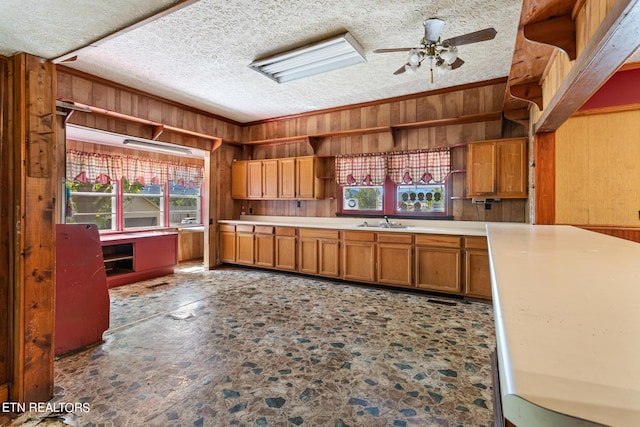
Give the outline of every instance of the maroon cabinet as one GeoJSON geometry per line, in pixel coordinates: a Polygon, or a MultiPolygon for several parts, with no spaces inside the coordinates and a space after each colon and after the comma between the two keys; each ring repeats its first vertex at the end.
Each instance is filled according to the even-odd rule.
{"type": "Polygon", "coordinates": [[[55,356],[83,348],[102,341],[102,335],[109,327],[110,304],[99,234],[96,225],[74,224],[57,224],[56,229],[56,271],[55,294],[55,356]]]}
{"type": "Polygon", "coordinates": [[[178,262],[178,232],[145,232],[137,233],[106,235],[101,236],[101,242],[107,281],[109,288],[171,274],[178,262]]]}

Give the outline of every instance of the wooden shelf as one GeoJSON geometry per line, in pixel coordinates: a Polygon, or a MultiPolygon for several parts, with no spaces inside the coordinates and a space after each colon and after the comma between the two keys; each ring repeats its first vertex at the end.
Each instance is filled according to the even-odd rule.
{"type": "Polygon", "coordinates": [[[243,142],[244,147],[250,146],[299,142],[305,142],[309,143],[315,152],[316,146],[320,139],[332,137],[347,137],[367,135],[370,134],[391,133],[394,146],[396,145],[396,131],[425,128],[451,126],[478,122],[500,120],[502,117],[502,112],[495,112],[464,115],[456,117],[435,119],[415,122],[365,128],[354,129],[304,135],[247,141],[243,142]]]}
{"type": "Polygon", "coordinates": [[[118,261],[125,260],[133,260],[133,255],[116,255],[118,254],[114,255],[104,256],[104,261],[105,263],[118,261]]]}

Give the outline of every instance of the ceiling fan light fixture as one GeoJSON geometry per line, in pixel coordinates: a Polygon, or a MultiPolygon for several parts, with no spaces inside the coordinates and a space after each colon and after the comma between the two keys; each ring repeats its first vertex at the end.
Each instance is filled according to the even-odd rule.
{"type": "Polygon", "coordinates": [[[327,39],[295,49],[257,60],[249,64],[250,68],[280,83],[311,76],[364,62],[366,61],[362,47],[358,44],[354,37],[347,32],[339,36],[327,39]]]}
{"type": "Polygon", "coordinates": [[[448,46],[440,51],[439,56],[444,62],[448,65],[452,64],[457,58],[458,56],[458,52],[456,47],[454,46],[448,46]]]}
{"type": "Polygon", "coordinates": [[[412,49],[409,54],[408,63],[413,66],[418,66],[424,57],[424,55],[421,50],[417,49],[412,49]]]}

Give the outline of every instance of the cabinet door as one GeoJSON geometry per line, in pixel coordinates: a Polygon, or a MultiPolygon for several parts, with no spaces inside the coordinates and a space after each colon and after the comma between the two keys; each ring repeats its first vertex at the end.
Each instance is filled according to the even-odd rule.
{"type": "Polygon", "coordinates": [[[318,252],[319,256],[318,261],[318,271],[320,275],[334,277],[338,277],[340,272],[339,271],[339,241],[335,240],[318,240],[318,252]]]}
{"type": "Polygon", "coordinates": [[[235,232],[220,232],[220,261],[222,262],[235,263],[235,232]]]}
{"type": "Polygon", "coordinates": [[[272,268],[274,265],[274,236],[270,234],[255,234],[254,238],[255,250],[255,265],[264,267],[268,267],[272,268]]]}
{"type": "Polygon", "coordinates": [[[275,268],[283,270],[296,271],[296,236],[275,236],[275,268]]]}
{"type": "Polygon", "coordinates": [[[488,142],[472,143],[468,145],[467,164],[467,196],[480,196],[493,195],[496,191],[496,185],[495,181],[496,173],[496,164],[495,145],[494,141],[486,141],[488,142]]]}
{"type": "Polygon", "coordinates": [[[526,198],[527,192],[527,166],[526,139],[516,139],[496,142],[497,174],[497,196],[507,198],[526,198]]]}
{"type": "Polygon", "coordinates": [[[236,233],[236,262],[240,264],[253,265],[254,263],[254,237],[253,233],[236,233]]]}
{"type": "Polygon", "coordinates": [[[237,199],[247,199],[247,162],[243,161],[234,161],[231,166],[231,192],[232,198],[237,199]]]}
{"type": "Polygon", "coordinates": [[[361,241],[344,241],[343,252],[343,278],[351,280],[373,282],[375,279],[375,271],[374,267],[375,257],[375,244],[371,242],[361,241]]]}
{"type": "Polygon", "coordinates": [[[423,289],[438,291],[459,293],[461,290],[461,251],[458,249],[435,247],[421,247],[419,246],[415,248],[415,267],[416,287],[423,289]]]}
{"type": "Polygon", "coordinates": [[[310,237],[311,238],[301,237],[299,241],[299,262],[298,271],[309,274],[318,274],[318,239],[310,237]]]}
{"type": "Polygon", "coordinates": [[[465,295],[491,299],[491,287],[489,261],[488,251],[479,249],[467,249],[465,253],[465,295]]]}
{"type": "Polygon", "coordinates": [[[262,161],[252,161],[247,163],[247,176],[248,198],[256,198],[258,199],[262,198],[262,161]]]}
{"type": "Polygon", "coordinates": [[[377,248],[377,281],[381,283],[406,287],[412,287],[412,267],[413,263],[412,254],[412,246],[401,244],[378,243],[377,248]]]}
{"type": "Polygon", "coordinates": [[[296,158],[297,196],[299,198],[312,198],[316,197],[316,184],[315,157],[311,156],[309,157],[300,157],[296,158]]]}
{"type": "Polygon", "coordinates": [[[295,198],[296,194],[296,173],[295,158],[279,159],[279,175],[278,179],[279,185],[279,198],[295,198]]]}
{"type": "Polygon", "coordinates": [[[278,160],[262,160],[262,197],[266,199],[274,199],[278,197],[278,181],[279,177],[278,170],[278,160]]]}

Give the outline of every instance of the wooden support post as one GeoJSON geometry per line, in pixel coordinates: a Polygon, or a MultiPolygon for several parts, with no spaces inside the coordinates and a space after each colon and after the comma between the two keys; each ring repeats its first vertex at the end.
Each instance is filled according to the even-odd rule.
{"type": "Polygon", "coordinates": [[[53,64],[32,56],[20,53],[11,58],[12,73],[10,77],[12,90],[12,119],[8,136],[14,147],[12,158],[7,160],[12,163],[12,172],[6,185],[10,187],[13,222],[12,270],[13,276],[13,353],[12,384],[10,390],[10,400],[16,402],[37,402],[48,401],[53,395],[55,248],[55,222],[56,176],[55,71],[53,64]]]}
{"type": "Polygon", "coordinates": [[[555,224],[556,194],[555,185],[556,167],[555,132],[551,133],[540,133],[535,135],[535,220],[535,224],[551,225],[555,224]]]}

